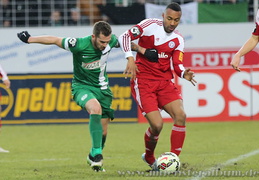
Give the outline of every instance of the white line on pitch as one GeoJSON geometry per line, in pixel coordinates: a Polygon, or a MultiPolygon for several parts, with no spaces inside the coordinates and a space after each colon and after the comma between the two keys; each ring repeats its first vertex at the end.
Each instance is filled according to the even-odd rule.
{"type": "Polygon", "coordinates": [[[45,158],[47,159],[38,159],[24,160],[0,160],[0,162],[29,162],[40,161],[38,162],[43,161],[66,161],[71,159],[67,158],[63,158],[57,159],[53,158],[49,159],[45,158]]]}
{"type": "MultiPolygon", "coordinates": [[[[259,154],[259,149],[256,150],[251,152],[250,152],[246,154],[241,155],[235,158],[229,160],[223,163],[216,167],[212,167],[205,170],[204,169],[205,173],[207,171],[211,171],[216,169],[221,168],[223,167],[234,163],[249,157],[259,154]]],[[[204,175],[202,175],[198,177],[193,177],[189,179],[186,180],[200,180],[205,177],[207,176],[204,175]]]]}

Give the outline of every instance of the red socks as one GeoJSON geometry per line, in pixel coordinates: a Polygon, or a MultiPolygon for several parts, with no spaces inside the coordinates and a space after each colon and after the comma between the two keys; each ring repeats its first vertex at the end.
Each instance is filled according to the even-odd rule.
{"type": "Polygon", "coordinates": [[[171,136],[171,152],[172,152],[179,156],[179,155],[181,152],[183,145],[185,137],[186,131],[186,130],[185,126],[182,126],[174,125],[172,129],[171,136]]]}
{"type": "Polygon", "coordinates": [[[154,153],[155,148],[159,137],[159,135],[155,135],[151,133],[150,129],[149,127],[145,133],[144,137],[146,152],[145,159],[149,164],[153,164],[155,160],[154,153]]]}
{"type": "MultiPolygon", "coordinates": [[[[172,152],[179,156],[181,152],[183,145],[185,137],[186,132],[186,128],[187,127],[183,126],[174,125],[172,129],[171,136],[171,152],[172,152]]],[[[146,152],[145,159],[149,164],[153,164],[155,160],[154,153],[155,148],[158,140],[159,138],[159,134],[155,135],[151,133],[150,128],[148,128],[146,132],[144,137],[146,152]]]]}

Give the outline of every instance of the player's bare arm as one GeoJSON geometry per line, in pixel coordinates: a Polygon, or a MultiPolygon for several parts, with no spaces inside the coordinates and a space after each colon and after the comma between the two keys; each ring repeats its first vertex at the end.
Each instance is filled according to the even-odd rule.
{"type": "Polygon", "coordinates": [[[131,42],[131,50],[134,51],[135,51],[142,54],[143,56],[146,50],[146,48],[144,48],[133,42],[131,42]]]}
{"type": "Polygon", "coordinates": [[[255,47],[259,41],[259,36],[252,35],[248,40],[239,50],[234,56],[230,64],[235,70],[240,72],[241,71],[239,67],[241,57],[243,56],[255,48],[255,47]]]}
{"type": "Polygon", "coordinates": [[[62,47],[62,39],[64,38],[53,36],[47,36],[49,35],[43,36],[34,36],[34,37],[30,35],[27,31],[23,31],[19,33],[17,33],[18,38],[25,43],[38,43],[48,45],[54,44],[60,47],[62,47]]]}
{"type": "Polygon", "coordinates": [[[184,78],[189,81],[195,86],[195,85],[197,82],[194,78],[195,76],[193,70],[192,72],[190,68],[188,68],[184,71],[183,78],[184,78]]]}
{"type": "Polygon", "coordinates": [[[38,43],[48,45],[54,44],[60,47],[62,47],[62,40],[63,38],[52,36],[36,36],[32,37],[32,36],[28,39],[28,43],[38,43]]]}
{"type": "Polygon", "coordinates": [[[131,75],[131,79],[135,80],[136,78],[136,73],[139,72],[139,71],[135,63],[134,57],[131,56],[127,58],[128,60],[126,68],[124,72],[122,73],[126,75],[125,78],[126,80],[128,76],[131,75]]]}
{"type": "Polygon", "coordinates": [[[147,49],[138,45],[138,44],[133,43],[135,42],[131,42],[131,50],[134,51],[135,51],[143,55],[147,58],[148,61],[153,62],[158,62],[158,51],[155,49],[147,49]]]}

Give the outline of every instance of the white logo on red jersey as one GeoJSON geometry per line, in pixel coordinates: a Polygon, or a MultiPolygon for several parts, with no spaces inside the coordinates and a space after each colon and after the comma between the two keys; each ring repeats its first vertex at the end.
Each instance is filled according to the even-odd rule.
{"type": "Polygon", "coordinates": [[[158,54],[158,57],[161,58],[168,58],[168,55],[165,54],[165,52],[160,52],[162,53],[158,54]]]}
{"type": "Polygon", "coordinates": [[[175,47],[175,43],[172,41],[170,41],[168,45],[170,48],[174,48],[175,47]]]}

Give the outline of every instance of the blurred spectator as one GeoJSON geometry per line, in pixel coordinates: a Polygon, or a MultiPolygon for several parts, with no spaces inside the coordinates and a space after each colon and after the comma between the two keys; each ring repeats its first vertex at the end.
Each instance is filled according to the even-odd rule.
{"type": "Polygon", "coordinates": [[[68,23],[68,25],[72,26],[85,25],[90,23],[88,18],[86,16],[82,15],[81,14],[80,9],[78,8],[71,8],[70,11],[70,17],[68,23]]]}
{"type": "Polygon", "coordinates": [[[51,14],[50,19],[48,24],[51,26],[63,26],[64,22],[63,24],[62,16],[61,12],[59,10],[55,10],[51,12],[51,14]]]}
{"type": "Polygon", "coordinates": [[[1,26],[6,27],[10,27],[12,24],[12,8],[11,4],[9,0],[1,0],[0,3],[0,8],[2,11],[1,15],[0,16],[2,17],[1,22],[0,21],[1,26]]]}
{"type": "Polygon", "coordinates": [[[15,6],[16,10],[15,8],[16,20],[16,26],[25,26],[26,21],[25,16],[26,9],[29,8],[25,5],[24,0],[16,0],[15,2],[15,6]]]}
{"type": "Polygon", "coordinates": [[[41,12],[40,8],[39,8],[40,6],[37,1],[28,1],[29,11],[27,14],[28,17],[27,17],[29,21],[29,25],[32,26],[38,26],[39,22],[39,12],[41,12]]]}
{"type": "Polygon", "coordinates": [[[99,9],[98,6],[98,5],[102,5],[103,3],[103,1],[101,0],[93,0],[95,1],[89,0],[80,0],[78,4],[78,5],[82,12],[82,14],[88,17],[89,17],[90,23],[91,24],[93,24],[98,21],[103,20],[104,20],[102,14],[99,9]]]}

